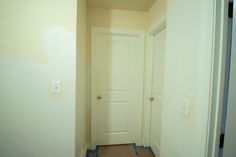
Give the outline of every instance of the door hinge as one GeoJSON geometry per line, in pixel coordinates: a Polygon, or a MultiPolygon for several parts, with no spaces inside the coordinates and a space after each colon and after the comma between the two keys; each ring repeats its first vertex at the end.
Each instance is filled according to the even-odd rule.
{"type": "Polygon", "coordinates": [[[224,133],[220,135],[220,142],[219,147],[222,148],[224,147],[224,136],[225,134],[224,133]]]}
{"type": "Polygon", "coordinates": [[[229,18],[233,18],[233,4],[234,6],[233,2],[229,2],[228,9],[228,16],[229,18]]]}

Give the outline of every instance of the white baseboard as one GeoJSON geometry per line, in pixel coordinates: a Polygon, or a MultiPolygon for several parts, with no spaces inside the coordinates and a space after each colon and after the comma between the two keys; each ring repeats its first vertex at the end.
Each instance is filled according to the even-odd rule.
{"type": "Polygon", "coordinates": [[[80,157],[86,157],[87,151],[89,147],[89,144],[86,144],[83,149],[81,153],[80,157]]]}
{"type": "Polygon", "coordinates": [[[91,143],[87,143],[87,149],[90,149],[91,147],[91,143]]]}
{"type": "Polygon", "coordinates": [[[96,145],[92,145],[91,143],[87,143],[87,149],[90,150],[96,150],[96,145]]]}

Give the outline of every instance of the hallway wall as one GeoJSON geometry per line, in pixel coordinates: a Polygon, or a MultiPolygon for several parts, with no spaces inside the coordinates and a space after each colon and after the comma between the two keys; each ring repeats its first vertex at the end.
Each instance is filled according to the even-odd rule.
{"type": "Polygon", "coordinates": [[[75,153],[75,103],[76,47],[76,22],[77,0],[20,0],[0,0],[0,17],[1,21],[0,28],[0,103],[0,157],[74,157],[75,153]],[[60,95],[53,95],[50,91],[50,81],[55,79],[64,81],[62,87],[63,93],[60,95]]]}
{"type": "Polygon", "coordinates": [[[82,157],[86,151],[86,132],[86,109],[87,99],[86,101],[87,93],[87,66],[88,68],[87,61],[87,10],[87,1],[85,0],[78,0],[78,11],[77,34],[77,55],[76,60],[77,58],[76,83],[76,134],[76,157],[82,157]]]}
{"type": "Polygon", "coordinates": [[[166,15],[167,7],[167,0],[156,0],[156,1],[151,7],[148,11],[149,21],[148,27],[152,26],[155,22],[163,16],[166,15]]]}
{"type": "Polygon", "coordinates": [[[213,14],[214,0],[201,0],[197,1],[193,0],[178,0],[180,1],[169,0],[167,10],[167,25],[165,70],[164,97],[162,129],[162,138],[161,157],[204,157],[206,149],[207,126],[208,122],[208,115],[210,103],[209,97],[211,92],[210,88],[211,82],[211,58],[213,51],[213,14]],[[189,106],[190,110],[189,117],[186,117],[180,114],[181,97],[187,98],[190,102],[189,106]]]}

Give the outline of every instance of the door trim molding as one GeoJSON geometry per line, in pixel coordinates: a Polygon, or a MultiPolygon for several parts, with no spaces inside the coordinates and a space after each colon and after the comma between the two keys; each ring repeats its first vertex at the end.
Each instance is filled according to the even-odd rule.
{"type": "Polygon", "coordinates": [[[89,149],[89,145],[86,143],[82,150],[82,153],[81,151],[80,157],[86,157],[87,155],[87,150],[89,149]]]}
{"type": "Polygon", "coordinates": [[[205,157],[219,157],[219,146],[221,130],[221,126],[223,111],[224,88],[225,78],[226,55],[227,47],[228,22],[228,1],[212,0],[212,6],[214,11],[211,18],[213,27],[212,30],[212,54],[211,58],[212,62],[211,69],[210,91],[209,100],[209,106],[207,132],[206,140],[205,157]]]}
{"type": "Polygon", "coordinates": [[[149,28],[146,35],[146,43],[147,47],[145,55],[145,61],[144,80],[144,92],[143,111],[143,140],[142,142],[144,146],[149,147],[150,145],[150,138],[151,116],[151,104],[149,100],[150,95],[151,97],[152,91],[151,93],[152,83],[152,70],[153,72],[152,66],[153,62],[154,38],[155,35],[166,28],[166,16],[165,14],[161,17],[150,27],[149,28]]]}
{"type": "Polygon", "coordinates": [[[148,35],[152,35],[152,36],[157,34],[159,32],[166,28],[166,24],[167,20],[166,21],[167,17],[166,19],[166,14],[165,14],[156,21],[155,22],[151,27],[149,27],[148,31],[148,35]]]}
{"type": "MultiPolygon", "coordinates": [[[[145,32],[144,30],[132,29],[124,29],[114,28],[96,27],[92,27],[91,40],[91,145],[90,147],[92,150],[96,148],[96,128],[92,128],[95,126],[96,126],[95,117],[96,117],[95,113],[96,97],[97,96],[95,91],[97,90],[95,85],[96,83],[96,78],[94,77],[96,64],[96,59],[94,55],[95,49],[94,45],[97,34],[101,33],[104,34],[108,33],[112,33],[118,36],[122,35],[123,36],[131,36],[138,37],[139,39],[140,52],[141,50],[143,53],[143,59],[144,57],[145,51],[144,47],[145,41],[145,32]]],[[[142,145],[142,118],[143,114],[140,110],[140,118],[138,119],[141,123],[140,124],[140,131],[138,131],[138,135],[136,143],[138,145],[142,145]]],[[[143,78],[140,85],[141,92],[140,90],[140,108],[142,111],[143,93],[143,78]]],[[[140,69],[140,73],[143,73],[144,71],[144,58],[141,64],[141,62],[139,63],[143,66],[140,69]]]]}

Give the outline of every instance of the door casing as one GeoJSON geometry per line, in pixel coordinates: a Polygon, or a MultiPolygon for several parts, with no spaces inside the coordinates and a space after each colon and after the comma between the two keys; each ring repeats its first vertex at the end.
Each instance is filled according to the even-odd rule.
{"type": "Polygon", "coordinates": [[[227,53],[225,53],[227,50],[227,45],[228,23],[228,1],[212,0],[213,5],[211,5],[214,12],[210,14],[212,29],[211,27],[212,35],[211,40],[212,44],[210,45],[211,51],[211,78],[209,86],[210,86],[209,101],[209,107],[207,127],[206,142],[204,144],[206,148],[205,151],[205,157],[219,157],[219,144],[220,140],[221,128],[223,112],[223,108],[225,81],[226,65],[227,53]]]}

